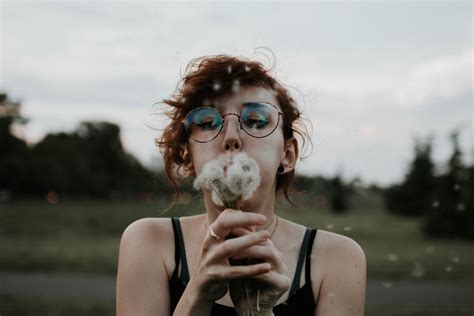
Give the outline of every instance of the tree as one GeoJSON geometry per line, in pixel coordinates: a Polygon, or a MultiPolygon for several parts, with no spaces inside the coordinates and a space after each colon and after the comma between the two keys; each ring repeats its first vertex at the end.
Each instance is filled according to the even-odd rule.
{"type": "Polygon", "coordinates": [[[423,230],[429,237],[441,237],[454,238],[458,237],[470,239],[474,239],[474,205],[473,201],[474,183],[474,170],[473,166],[467,167],[462,163],[462,153],[459,146],[458,138],[459,132],[455,130],[450,136],[453,147],[453,152],[447,164],[447,172],[439,177],[437,182],[436,195],[431,207],[428,212],[424,222],[423,230]]]}
{"type": "Polygon", "coordinates": [[[348,190],[345,185],[339,173],[335,177],[329,180],[329,203],[331,211],[335,213],[343,213],[347,212],[349,208],[348,197],[348,190]]]}
{"type": "Polygon", "coordinates": [[[29,167],[30,154],[29,149],[25,141],[15,136],[12,132],[12,128],[14,124],[26,124],[28,120],[21,115],[21,103],[12,101],[6,93],[0,93],[0,190],[6,190],[12,192],[18,192],[23,190],[22,186],[26,183],[30,168],[29,167]]]}
{"type": "Polygon", "coordinates": [[[415,156],[402,183],[391,187],[387,189],[384,195],[385,203],[390,212],[400,215],[415,217],[419,217],[425,214],[430,207],[432,202],[436,185],[436,179],[434,173],[434,164],[431,159],[432,141],[432,137],[428,137],[425,141],[416,139],[415,142],[415,156]]]}

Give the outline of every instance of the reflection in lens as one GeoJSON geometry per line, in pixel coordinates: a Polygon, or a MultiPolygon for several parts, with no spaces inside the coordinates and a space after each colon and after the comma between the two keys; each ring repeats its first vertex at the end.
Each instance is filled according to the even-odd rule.
{"type": "Polygon", "coordinates": [[[202,142],[206,142],[211,140],[216,137],[219,132],[222,125],[222,118],[219,113],[216,109],[207,107],[195,109],[189,113],[185,121],[185,127],[187,131],[191,138],[197,141],[202,142]]]}
{"type": "Polygon", "coordinates": [[[257,137],[264,137],[269,135],[275,128],[278,121],[278,112],[276,108],[270,105],[263,103],[247,103],[242,112],[242,118],[243,127],[246,132],[252,136],[257,137]]]}

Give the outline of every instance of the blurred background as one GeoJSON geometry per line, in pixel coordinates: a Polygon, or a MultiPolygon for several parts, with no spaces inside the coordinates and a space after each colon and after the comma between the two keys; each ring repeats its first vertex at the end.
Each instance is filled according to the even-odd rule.
{"type": "Polygon", "coordinates": [[[107,1],[0,1],[0,85],[0,315],[113,315],[115,311],[115,279],[120,238],[124,229],[138,218],[181,216],[204,212],[200,194],[192,190],[189,181],[182,182],[176,203],[171,204],[176,192],[164,177],[162,158],[153,142],[167,122],[160,114],[164,108],[159,102],[173,93],[190,60],[205,55],[228,53],[262,61],[288,89],[306,115],[313,147],[307,146],[298,167],[292,196],[299,206],[295,207],[281,199],[277,211],[280,215],[311,227],[335,232],[353,238],[364,248],[368,263],[366,315],[471,315],[474,311],[474,215],[473,9],[472,1],[407,1],[243,2],[219,3],[215,2],[107,1]]]}

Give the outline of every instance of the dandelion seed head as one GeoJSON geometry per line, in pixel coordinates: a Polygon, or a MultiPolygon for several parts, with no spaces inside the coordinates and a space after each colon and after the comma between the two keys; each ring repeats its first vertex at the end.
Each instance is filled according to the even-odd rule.
{"type": "Polygon", "coordinates": [[[249,198],[255,191],[260,183],[259,167],[255,160],[254,160],[244,153],[239,153],[234,156],[231,164],[227,171],[227,185],[230,190],[237,195],[242,196],[244,200],[249,198]]]}
{"type": "Polygon", "coordinates": [[[459,258],[457,257],[453,257],[452,260],[454,263],[458,263],[459,262],[459,258]]]}
{"type": "Polygon", "coordinates": [[[445,272],[452,272],[453,268],[451,265],[447,265],[449,266],[446,266],[445,270],[447,271],[445,272]]]}
{"type": "Polygon", "coordinates": [[[255,191],[260,183],[259,168],[255,160],[251,158],[244,153],[239,153],[232,157],[228,156],[222,156],[217,159],[207,162],[203,167],[201,171],[194,181],[193,185],[196,190],[205,189],[212,191],[211,198],[214,203],[221,206],[236,207],[236,202],[242,199],[248,199],[255,191]]]}
{"type": "Polygon", "coordinates": [[[457,211],[459,212],[463,212],[465,209],[465,205],[462,203],[458,203],[457,206],[457,211]]]}
{"type": "Polygon", "coordinates": [[[432,206],[435,208],[439,206],[439,200],[438,202],[437,200],[433,202],[432,206]]]}
{"type": "Polygon", "coordinates": [[[459,184],[455,184],[453,188],[455,191],[459,191],[460,189],[460,185],[459,184]]]}

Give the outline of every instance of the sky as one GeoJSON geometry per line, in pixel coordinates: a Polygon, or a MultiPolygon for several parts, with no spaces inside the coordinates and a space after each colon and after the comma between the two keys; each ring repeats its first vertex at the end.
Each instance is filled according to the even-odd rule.
{"type": "Polygon", "coordinates": [[[120,124],[123,146],[147,166],[160,164],[161,157],[153,141],[166,121],[155,114],[160,110],[155,104],[173,93],[189,61],[200,56],[225,53],[260,60],[288,88],[310,123],[312,147],[307,147],[306,158],[297,163],[297,173],[332,177],[339,173],[347,182],[358,176],[366,184],[388,185],[401,182],[413,157],[415,139],[433,136],[433,158],[440,172],[453,151],[449,134],[458,128],[464,163],[472,164],[474,159],[473,56],[473,1],[386,1],[240,2],[83,1],[0,1],[0,90],[22,103],[22,113],[31,120],[25,126],[16,128],[15,133],[33,144],[49,133],[74,131],[82,120],[104,120],[120,124]]]}

